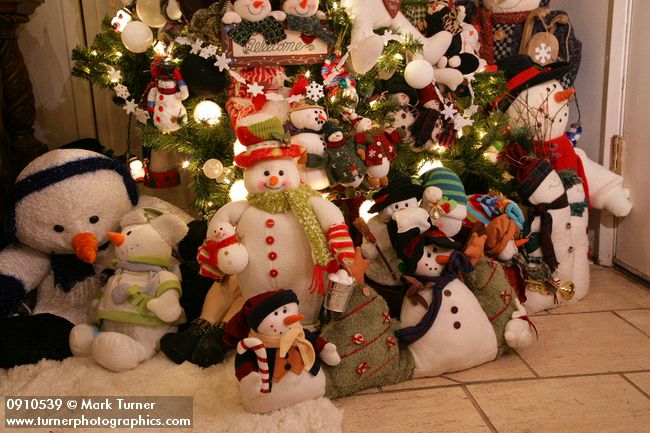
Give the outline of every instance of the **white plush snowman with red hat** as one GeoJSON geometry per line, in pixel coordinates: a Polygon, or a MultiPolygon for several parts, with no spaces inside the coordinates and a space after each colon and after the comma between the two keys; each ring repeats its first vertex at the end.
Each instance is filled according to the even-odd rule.
{"type": "Polygon", "coordinates": [[[237,274],[241,292],[245,299],[263,292],[284,287],[292,287],[300,301],[306,324],[313,324],[317,322],[324,295],[324,271],[337,271],[341,262],[351,261],[354,256],[353,246],[341,211],[333,204],[323,198],[308,185],[301,184],[299,171],[295,161],[304,151],[300,146],[283,142],[284,131],[280,120],[260,113],[239,119],[235,131],[240,142],[247,147],[245,151],[235,156],[235,163],[244,169],[244,184],[249,194],[246,200],[229,203],[218,210],[211,220],[211,224],[228,223],[235,227],[242,244],[247,249],[249,258],[247,267],[237,274]]]}
{"type": "Polygon", "coordinates": [[[242,403],[247,410],[253,412],[267,412],[285,407],[310,399],[322,397],[325,393],[325,376],[320,367],[320,360],[331,366],[337,366],[341,360],[335,345],[304,329],[300,322],[304,316],[299,313],[299,299],[292,290],[280,289],[259,294],[249,299],[238,313],[225,326],[226,339],[237,346],[237,355],[235,361],[235,372],[238,380],[242,403]]]}
{"type": "Polygon", "coordinates": [[[286,13],[282,11],[274,11],[270,0],[230,0],[229,9],[224,15],[222,19],[223,24],[236,24],[236,26],[228,31],[228,34],[238,45],[245,46],[254,34],[261,34],[267,44],[276,44],[286,38],[286,33],[280,21],[286,20],[286,13]]]}

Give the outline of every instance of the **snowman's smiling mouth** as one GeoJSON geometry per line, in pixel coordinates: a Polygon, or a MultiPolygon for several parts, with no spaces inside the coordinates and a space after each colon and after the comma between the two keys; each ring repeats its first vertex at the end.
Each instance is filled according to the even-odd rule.
{"type": "Polygon", "coordinates": [[[294,7],[294,10],[296,14],[300,16],[304,16],[308,14],[309,12],[309,8],[305,9],[305,10],[302,14],[299,10],[298,7],[294,7]]]}
{"type": "Polygon", "coordinates": [[[257,9],[257,12],[254,12],[252,11],[256,9],[251,10],[250,4],[248,7],[247,5],[247,9],[250,14],[256,16],[256,15],[260,15],[262,12],[262,8],[257,9]]]}
{"type": "Polygon", "coordinates": [[[276,186],[277,187],[270,186],[265,183],[264,185],[267,189],[274,190],[278,190],[282,188],[284,186],[280,185],[276,186]]]}

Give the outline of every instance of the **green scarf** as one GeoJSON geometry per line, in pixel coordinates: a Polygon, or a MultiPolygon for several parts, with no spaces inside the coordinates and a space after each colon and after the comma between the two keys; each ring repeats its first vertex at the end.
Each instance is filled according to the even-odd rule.
{"type": "Polygon", "coordinates": [[[268,192],[248,195],[247,201],[254,207],[273,214],[281,213],[291,210],[298,218],[299,222],[305,233],[309,242],[314,260],[317,265],[324,267],[334,258],[330,251],[326,237],[314,212],[309,202],[310,198],[319,194],[307,185],[300,185],[299,187],[276,192],[268,192]]]}

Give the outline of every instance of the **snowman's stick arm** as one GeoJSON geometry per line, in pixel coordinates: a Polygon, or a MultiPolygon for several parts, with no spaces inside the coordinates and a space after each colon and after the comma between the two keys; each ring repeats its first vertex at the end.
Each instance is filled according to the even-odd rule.
{"type": "Polygon", "coordinates": [[[376,238],[371,232],[366,222],[360,217],[357,217],[353,223],[355,227],[364,237],[367,240],[374,245],[383,263],[396,281],[399,281],[399,279],[396,275],[390,264],[386,258],[376,242],[376,238]]]}

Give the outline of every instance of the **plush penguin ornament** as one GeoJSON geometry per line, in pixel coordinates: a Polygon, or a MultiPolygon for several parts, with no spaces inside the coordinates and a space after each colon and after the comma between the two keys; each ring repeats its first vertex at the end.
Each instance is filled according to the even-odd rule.
{"type": "Polygon", "coordinates": [[[188,228],[180,217],[171,214],[161,215],[149,220],[143,209],[136,209],[121,219],[122,232],[109,232],[108,236],[115,247],[117,261],[115,274],[110,277],[95,308],[95,319],[99,327],[86,324],[75,325],[70,334],[70,345],[72,353],[77,356],[92,356],[101,366],[116,372],[131,369],[153,356],[158,350],[160,338],[169,332],[176,332],[176,326],[185,322],[184,312],[179,302],[181,287],[178,275],[172,271],[172,248],[187,234],[188,228]]]}
{"type": "Polygon", "coordinates": [[[70,355],[67,339],[73,324],[90,322],[89,306],[106,281],[100,271],[110,266],[111,254],[107,232],[119,229],[119,220],[138,203],[137,189],[126,167],[98,153],[75,149],[56,149],[36,158],[19,174],[14,187],[13,203],[9,223],[16,241],[0,252],[0,317],[4,317],[15,311],[28,292],[38,289],[36,305],[31,316],[19,316],[0,319],[0,367],[7,368],[17,365],[36,362],[43,358],[62,359],[70,355]]]}
{"type": "Polygon", "coordinates": [[[235,359],[235,373],[238,380],[242,403],[249,412],[267,412],[289,406],[310,399],[322,397],[325,393],[325,376],[320,367],[320,360],[331,366],[337,366],[341,361],[336,346],[304,329],[300,323],[303,318],[299,313],[299,303],[296,294],[291,290],[284,289],[262,293],[249,299],[242,308],[228,323],[224,329],[227,341],[237,345],[237,355],[235,359]]]}

